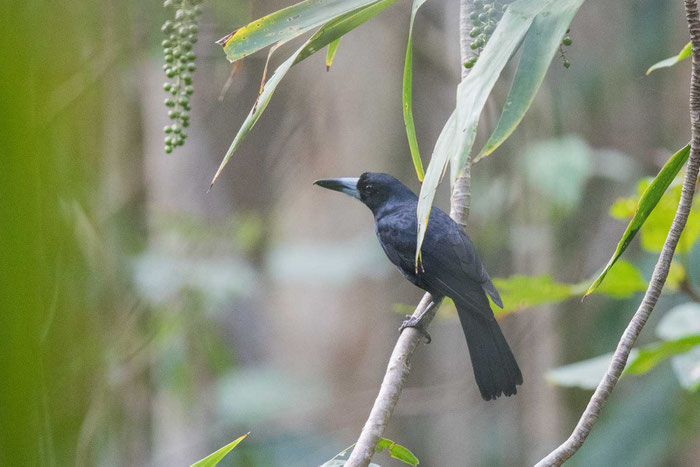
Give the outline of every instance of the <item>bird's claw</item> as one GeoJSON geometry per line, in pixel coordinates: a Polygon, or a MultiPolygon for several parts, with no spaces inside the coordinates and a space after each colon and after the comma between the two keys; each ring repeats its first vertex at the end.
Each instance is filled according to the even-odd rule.
{"type": "Polygon", "coordinates": [[[404,320],[399,328],[400,334],[405,329],[410,327],[414,328],[420,332],[426,340],[426,344],[430,344],[432,340],[431,336],[424,327],[422,320],[414,317],[410,315],[406,315],[407,320],[404,320]]]}

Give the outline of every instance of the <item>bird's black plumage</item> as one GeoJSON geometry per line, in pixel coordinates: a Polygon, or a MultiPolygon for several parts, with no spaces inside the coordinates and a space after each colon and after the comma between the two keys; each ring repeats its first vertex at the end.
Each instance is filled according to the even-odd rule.
{"type": "Polygon", "coordinates": [[[392,176],[380,173],[364,173],[357,179],[330,179],[316,181],[318,185],[348,194],[361,200],[374,214],[376,233],[382,247],[389,259],[410,282],[432,294],[436,299],[447,296],[454,301],[467,342],[477,384],[484,400],[496,399],[502,394],[509,396],[516,393],[516,386],[523,383],[521,372],[493,314],[487,296],[491,297],[495,304],[502,307],[501,299],[484,266],[481,262],[469,237],[448,215],[438,208],[432,208],[427,229],[421,249],[422,265],[417,271],[414,263],[417,235],[417,196],[408,188],[392,176]]]}

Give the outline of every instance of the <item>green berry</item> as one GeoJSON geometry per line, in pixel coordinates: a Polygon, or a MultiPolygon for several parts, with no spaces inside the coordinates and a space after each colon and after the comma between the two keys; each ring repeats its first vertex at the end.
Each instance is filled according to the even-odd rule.
{"type": "Polygon", "coordinates": [[[166,98],[164,101],[164,104],[168,107],[173,107],[175,106],[175,102],[171,99],[170,98],[166,98]]]}
{"type": "Polygon", "coordinates": [[[473,38],[477,36],[482,32],[481,28],[477,27],[475,27],[470,31],[469,36],[473,38]]]}
{"type": "MultiPolygon", "coordinates": [[[[187,70],[191,72],[194,72],[196,69],[196,65],[193,63],[189,63],[187,66],[187,70]]],[[[188,82],[187,84],[189,84],[188,82]]]]}
{"type": "Polygon", "coordinates": [[[172,146],[165,146],[164,151],[168,154],[172,153],[173,149],[172,146]]]}
{"type": "Polygon", "coordinates": [[[161,46],[165,48],[170,47],[171,47],[172,43],[170,40],[166,39],[165,39],[161,42],[161,46]]]}
{"type": "Polygon", "coordinates": [[[164,133],[168,134],[172,133],[172,129],[171,126],[167,126],[167,124],[164,128],[164,133]]]}
{"type": "Polygon", "coordinates": [[[471,69],[474,65],[475,64],[470,61],[466,61],[464,64],[464,67],[468,69],[471,69]]]}
{"type": "Polygon", "coordinates": [[[567,36],[562,40],[562,42],[564,46],[568,46],[572,45],[573,41],[571,37],[567,36]]]}
{"type": "Polygon", "coordinates": [[[564,67],[568,69],[570,66],[571,65],[569,61],[568,60],[564,60],[563,65],[564,67]]]}
{"type": "Polygon", "coordinates": [[[171,90],[172,86],[170,83],[166,82],[163,84],[163,88],[166,92],[171,90]]]}
{"type": "Polygon", "coordinates": [[[192,95],[194,93],[194,89],[193,86],[189,85],[185,87],[185,94],[188,95],[192,95]]]}

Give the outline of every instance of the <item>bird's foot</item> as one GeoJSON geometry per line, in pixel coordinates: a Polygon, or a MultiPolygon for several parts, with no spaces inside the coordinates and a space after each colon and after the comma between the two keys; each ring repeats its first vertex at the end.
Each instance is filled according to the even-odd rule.
{"type": "Polygon", "coordinates": [[[403,321],[399,329],[400,334],[405,329],[410,327],[414,328],[420,332],[426,340],[426,344],[431,344],[432,339],[430,335],[424,327],[422,317],[420,318],[413,317],[412,315],[406,315],[407,319],[403,321]]]}

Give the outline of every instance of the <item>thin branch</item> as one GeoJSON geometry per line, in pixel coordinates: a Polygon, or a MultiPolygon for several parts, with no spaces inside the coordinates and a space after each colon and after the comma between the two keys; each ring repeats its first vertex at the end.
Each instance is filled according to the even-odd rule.
{"type": "Polygon", "coordinates": [[[589,403],[570,437],[561,445],[539,462],[536,467],[561,465],[580,449],[599,417],[603,406],[612,392],[626,364],[630,351],[656,304],[668,274],[675,249],[691,209],[700,162],[700,17],[696,0],[685,0],[686,17],[689,27],[692,45],[692,70],[690,96],[691,142],[691,151],[683,184],[681,198],[675,216],[644,297],[638,309],[626,329],[619,342],[611,363],[603,379],[595,391],[589,403]]]}
{"type": "MultiPolygon", "coordinates": [[[[416,328],[406,328],[400,335],[390,358],[379,393],[354,449],[345,465],[349,467],[367,467],[375,452],[377,444],[382,436],[391,418],[410,370],[410,360],[423,336],[416,328]]],[[[464,228],[469,213],[470,199],[470,174],[471,160],[457,179],[453,188],[451,202],[451,217],[464,228]]],[[[469,57],[469,26],[470,0],[460,0],[460,64],[463,80],[468,70],[462,65],[469,57]]],[[[423,327],[427,329],[441,303],[433,303],[432,295],[426,293],[413,313],[413,317],[422,317],[423,327]]]]}

